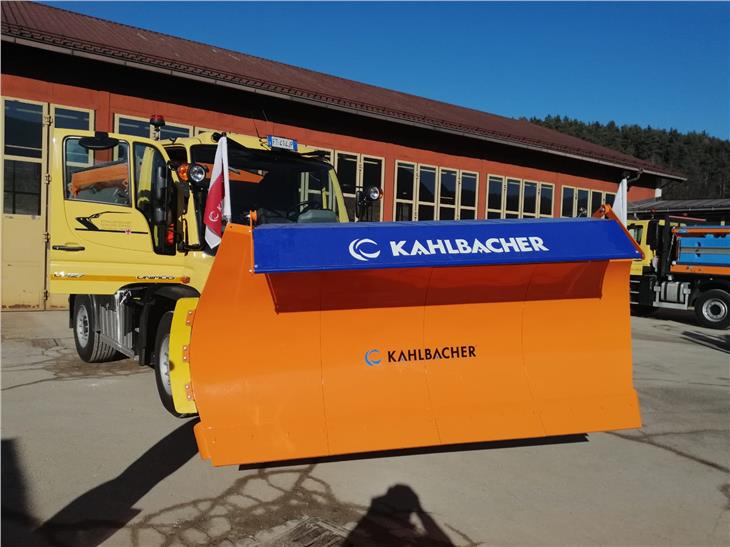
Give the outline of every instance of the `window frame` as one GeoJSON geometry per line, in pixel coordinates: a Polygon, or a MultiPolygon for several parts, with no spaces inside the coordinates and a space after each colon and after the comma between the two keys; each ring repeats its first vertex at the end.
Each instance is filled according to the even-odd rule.
{"type": "MultiPolygon", "coordinates": [[[[132,137],[137,137],[153,139],[154,135],[153,127],[149,123],[149,118],[145,118],[133,115],[116,112],[114,115],[114,133],[126,135],[132,137]],[[134,135],[120,132],[119,128],[120,126],[120,120],[124,118],[135,121],[140,121],[145,122],[148,126],[148,133],[146,136],[142,135],[134,135]]],[[[167,120],[165,126],[188,129],[188,137],[176,137],[179,138],[188,138],[196,135],[194,132],[194,126],[185,124],[175,123],[168,123],[167,120]]]]}
{"type": "Polygon", "coordinates": [[[418,164],[415,162],[395,159],[393,195],[393,210],[392,212],[394,221],[396,221],[397,205],[400,203],[411,205],[411,217],[409,220],[415,220],[415,209],[417,201],[417,187],[416,185],[418,180],[417,173],[418,164]],[[398,173],[399,165],[409,166],[413,168],[412,197],[410,200],[398,198],[398,173]]]}
{"type": "Polygon", "coordinates": [[[457,207],[455,219],[461,220],[461,214],[462,210],[472,211],[474,220],[478,219],[477,215],[479,195],[479,173],[474,171],[466,170],[459,170],[457,176],[457,207]],[[462,195],[463,174],[474,175],[475,181],[475,197],[474,206],[464,205],[461,203],[462,195]]]}
{"type": "MultiPolygon", "coordinates": [[[[385,158],[370,154],[353,152],[345,150],[335,149],[331,149],[316,147],[311,147],[331,154],[329,162],[333,167],[338,175],[338,183],[339,181],[339,175],[337,158],[338,154],[344,154],[356,157],[355,182],[355,193],[345,193],[341,187],[343,199],[348,197],[355,199],[357,213],[357,192],[364,189],[363,178],[364,180],[364,163],[366,158],[368,159],[380,161],[380,188],[382,192],[384,186],[385,170],[385,158]]],[[[375,221],[383,221],[384,205],[381,203],[380,209],[378,217],[375,221]]]]}
{"type": "Polygon", "coordinates": [[[506,176],[505,179],[505,184],[503,188],[503,192],[504,196],[503,201],[504,204],[503,219],[510,219],[509,215],[517,215],[516,219],[522,218],[522,210],[524,190],[524,180],[519,178],[506,176]],[[509,188],[510,183],[517,183],[517,185],[519,190],[517,204],[518,202],[518,210],[509,209],[507,208],[509,188]]]}
{"type": "MultiPolygon", "coordinates": [[[[1,141],[0,156],[2,156],[3,191],[0,200],[4,216],[42,217],[46,215],[47,203],[47,185],[43,184],[44,177],[47,173],[48,159],[48,141],[49,127],[46,121],[49,115],[51,103],[24,99],[11,96],[2,95],[2,110],[3,114],[0,120],[0,137],[1,141]],[[41,156],[37,158],[5,153],[6,142],[5,135],[5,106],[8,101],[24,103],[41,107],[41,156]],[[38,199],[38,213],[28,214],[30,213],[5,212],[5,195],[6,191],[5,164],[7,160],[11,161],[40,164],[40,171],[38,199]]],[[[15,187],[12,192],[13,200],[13,209],[15,209],[15,187]]],[[[19,192],[24,195],[36,195],[35,193],[19,192]]]]}
{"type": "Polygon", "coordinates": [[[538,189],[538,197],[537,218],[554,218],[555,194],[555,184],[546,182],[539,182],[538,189]],[[551,206],[549,214],[542,214],[542,190],[544,187],[550,189],[551,195],[551,206]]]}
{"type": "Polygon", "coordinates": [[[521,212],[521,218],[538,218],[539,214],[540,196],[540,185],[539,181],[535,180],[523,179],[522,184],[522,193],[520,202],[521,212]],[[528,184],[535,186],[535,203],[534,212],[530,213],[525,213],[525,189],[528,184]]]}
{"type": "Polygon", "coordinates": [[[489,220],[489,213],[495,213],[499,214],[498,219],[504,219],[505,203],[506,196],[505,187],[506,177],[504,176],[491,173],[487,173],[487,178],[486,197],[485,218],[489,220]],[[490,206],[490,187],[492,182],[500,182],[500,206],[498,210],[490,206]]]}
{"type": "Polygon", "coordinates": [[[566,185],[562,185],[561,188],[560,216],[560,218],[575,218],[577,192],[577,188],[572,186],[566,185]],[[571,210],[569,215],[564,215],[565,193],[566,189],[569,189],[573,191],[573,194],[571,198],[571,210]]]}

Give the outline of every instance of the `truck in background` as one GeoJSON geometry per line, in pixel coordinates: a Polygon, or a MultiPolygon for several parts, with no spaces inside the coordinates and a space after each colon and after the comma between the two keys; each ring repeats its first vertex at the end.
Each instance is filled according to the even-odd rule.
{"type": "MultiPolygon", "coordinates": [[[[56,130],[52,138],[50,259],[49,274],[51,292],[69,295],[70,324],[79,356],[86,362],[102,362],[127,357],[138,359],[140,364],[154,367],[158,391],[164,407],[174,413],[170,391],[167,349],[172,311],[180,298],[200,296],[216,253],[205,245],[203,218],[208,185],[220,133],[207,132],[194,137],[160,141],[127,135],[73,130],[56,130]]],[[[228,134],[228,151],[233,223],[248,224],[253,216],[258,224],[283,223],[348,222],[348,218],[335,170],[312,150],[300,148],[294,139],[261,139],[257,137],[228,134]]]]}
{"type": "Polygon", "coordinates": [[[730,328],[730,226],[683,226],[687,218],[666,216],[660,219],[630,221],[627,228],[644,252],[644,259],[634,261],[631,269],[630,294],[632,309],[637,314],[649,314],[659,308],[689,310],[693,307],[698,323],[707,328],[722,329],[730,328]]]}

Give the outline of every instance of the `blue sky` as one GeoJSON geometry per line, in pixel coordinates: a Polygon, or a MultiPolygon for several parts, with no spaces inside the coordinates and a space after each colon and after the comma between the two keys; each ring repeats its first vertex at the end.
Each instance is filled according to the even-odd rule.
{"type": "Polygon", "coordinates": [[[183,37],[335,75],[511,117],[561,114],[587,121],[627,123],[685,131],[701,131],[730,140],[730,3],[454,3],[216,2],[204,3],[192,2],[52,2],[57,7],[183,37]]]}

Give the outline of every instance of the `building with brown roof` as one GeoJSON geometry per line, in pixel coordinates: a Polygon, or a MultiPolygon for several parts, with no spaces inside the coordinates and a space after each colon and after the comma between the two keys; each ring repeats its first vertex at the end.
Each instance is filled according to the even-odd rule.
{"type": "Polygon", "coordinates": [[[3,305],[46,306],[43,293],[45,254],[41,243],[47,230],[45,204],[49,129],[54,128],[80,128],[148,136],[150,113],[160,113],[168,120],[162,136],[191,136],[206,128],[255,135],[277,134],[326,151],[337,170],[352,214],[357,189],[376,184],[384,193],[374,212],[374,220],[410,220],[543,217],[587,215],[604,201],[610,201],[624,172],[644,171],[640,181],[629,191],[629,200],[650,199],[663,179],[684,180],[682,176],[638,159],[534,124],[368,85],[195,42],[29,2],[3,2],[2,7],[2,97],[4,109],[4,198],[3,243],[21,230],[29,241],[38,241],[39,249],[20,257],[8,255],[13,246],[3,244],[3,274],[35,281],[22,298],[3,296],[3,305]]]}

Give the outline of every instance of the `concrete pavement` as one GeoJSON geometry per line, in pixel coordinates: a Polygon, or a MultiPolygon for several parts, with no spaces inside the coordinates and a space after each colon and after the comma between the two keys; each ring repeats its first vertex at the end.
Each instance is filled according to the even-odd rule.
{"type": "Polygon", "coordinates": [[[570,438],[559,444],[496,443],[459,451],[428,451],[265,468],[213,468],[197,456],[190,423],[169,417],[158,403],[152,372],[130,360],[98,365],[83,364],[76,356],[65,312],[18,312],[2,314],[2,466],[3,544],[110,545],[339,545],[350,534],[367,534],[381,545],[454,545],[730,545],[730,421],[730,339],[727,333],[701,329],[679,314],[633,319],[635,382],[642,401],[643,429],[570,438]]]}

